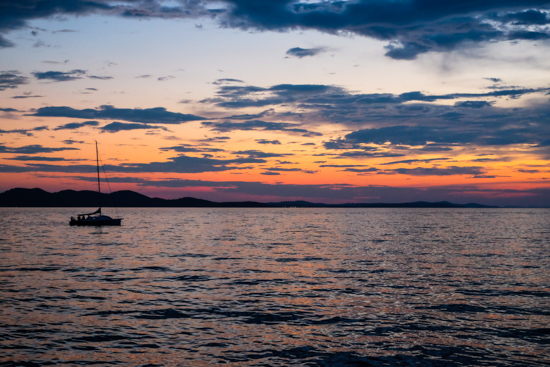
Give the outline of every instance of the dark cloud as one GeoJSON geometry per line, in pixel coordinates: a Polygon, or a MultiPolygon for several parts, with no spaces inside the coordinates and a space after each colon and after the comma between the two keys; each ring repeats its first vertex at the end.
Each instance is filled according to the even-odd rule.
{"type": "Polygon", "coordinates": [[[232,154],[241,155],[245,155],[249,157],[250,158],[264,158],[283,157],[287,156],[290,154],[272,153],[264,152],[256,150],[248,150],[244,151],[237,151],[232,154]]]}
{"type": "MultiPolygon", "coordinates": [[[[0,1],[0,33],[4,33],[27,26],[28,22],[34,19],[49,18],[57,15],[64,16],[81,16],[93,14],[118,15],[124,17],[141,19],[149,17],[166,18],[185,18],[206,16],[214,12],[199,5],[196,1],[185,0],[178,6],[167,6],[159,1],[137,2],[126,0],[122,1],[106,0],[80,0],[60,1],[38,0],[19,0],[17,1],[0,1]]],[[[0,47],[12,47],[13,43],[0,36],[0,47]]]]}
{"type": "Polygon", "coordinates": [[[384,163],[380,164],[383,165],[405,164],[422,163],[427,163],[435,161],[449,160],[451,158],[432,158],[430,159],[413,159],[396,161],[384,163]]]}
{"type": "Polygon", "coordinates": [[[325,85],[303,84],[281,84],[267,88],[252,86],[221,86],[217,93],[218,97],[202,100],[201,103],[212,103],[225,108],[263,107],[272,105],[276,105],[292,103],[298,103],[313,97],[319,98],[325,95],[339,95],[343,90],[338,87],[325,85]]]}
{"type": "Polygon", "coordinates": [[[408,168],[400,168],[388,171],[384,171],[378,172],[381,174],[400,174],[418,176],[443,176],[466,175],[471,175],[476,176],[484,174],[484,169],[481,167],[462,167],[453,166],[442,168],[438,167],[424,168],[426,167],[408,168]]]}
{"type": "Polygon", "coordinates": [[[164,107],[160,107],[145,109],[134,109],[116,108],[110,105],[103,105],[95,109],[87,109],[79,110],[64,106],[56,106],[39,108],[32,116],[51,117],[61,117],[91,119],[114,119],[134,122],[156,124],[178,124],[190,121],[203,120],[205,119],[198,116],[167,111],[164,107]]]}
{"type": "Polygon", "coordinates": [[[276,145],[281,145],[280,141],[278,140],[273,140],[259,139],[254,140],[259,144],[263,144],[265,145],[269,144],[276,145]]]}
{"type": "MultiPolygon", "coordinates": [[[[110,76],[95,76],[91,75],[87,77],[91,79],[102,80],[110,80],[114,78],[110,76]]],[[[96,90],[98,89],[92,88],[87,88],[87,90],[96,90]]]]}
{"type": "Polygon", "coordinates": [[[233,122],[229,121],[219,122],[202,122],[202,125],[209,128],[214,131],[223,132],[228,132],[238,130],[249,131],[253,130],[266,131],[279,131],[292,134],[297,134],[305,137],[322,136],[322,134],[304,129],[299,127],[300,124],[277,122],[270,122],[258,120],[252,120],[244,122],[233,122]]]}
{"type": "MultiPolygon", "coordinates": [[[[24,76],[20,75],[19,71],[0,71],[0,92],[7,89],[11,89],[19,87],[21,85],[28,83],[28,78],[24,76]]],[[[1,42],[1,36],[0,41],[1,42]]],[[[0,47],[1,49],[1,43],[0,47]]]]}
{"type": "Polygon", "coordinates": [[[66,81],[70,81],[80,79],[86,74],[86,71],[78,69],[67,72],[54,71],[40,72],[34,72],[33,74],[36,79],[43,80],[50,80],[59,82],[66,81]]]}
{"type": "Polygon", "coordinates": [[[19,134],[29,136],[34,136],[32,132],[38,131],[49,130],[47,126],[39,126],[41,127],[37,127],[30,129],[22,129],[6,130],[0,129],[0,134],[19,134]]]}
{"type": "Polygon", "coordinates": [[[77,129],[88,126],[98,126],[100,122],[93,120],[89,121],[87,121],[80,123],[75,122],[57,126],[54,130],[56,131],[61,130],[72,130],[77,129]]]}
{"type": "Polygon", "coordinates": [[[485,101],[464,101],[462,102],[456,102],[455,105],[456,107],[469,108],[477,108],[490,107],[493,103],[485,101]]]}
{"type": "Polygon", "coordinates": [[[452,137],[448,134],[444,134],[441,128],[437,128],[420,126],[410,126],[402,125],[400,126],[394,126],[375,129],[364,129],[353,132],[345,136],[345,140],[358,144],[364,143],[381,145],[387,143],[402,145],[424,145],[430,142],[442,143],[443,142],[448,143],[460,141],[462,143],[471,141],[476,137],[471,134],[461,131],[457,131],[452,137]]]}
{"type": "MultiPolygon", "coordinates": [[[[549,5],[547,0],[509,0],[445,1],[405,0],[398,3],[384,0],[373,0],[302,2],[291,0],[265,0],[260,2],[245,0],[221,0],[217,2],[204,2],[193,0],[183,0],[169,4],[160,0],[140,1],[90,0],[58,1],[38,0],[0,1],[0,33],[4,34],[12,30],[24,27],[30,20],[62,15],[78,16],[93,14],[116,15],[128,18],[142,19],[153,18],[195,18],[210,17],[218,21],[222,26],[250,30],[272,31],[313,30],[333,34],[353,34],[388,42],[386,55],[393,58],[410,60],[425,52],[447,52],[479,43],[512,40],[542,39],[548,36],[548,30],[542,27],[548,23],[547,9],[549,5]],[[539,26],[535,32],[531,28],[539,26]]],[[[10,47],[14,44],[5,38],[0,38],[0,47],[10,47]]]]}
{"type": "MultiPolygon", "coordinates": [[[[138,163],[127,163],[119,165],[105,165],[105,170],[112,173],[191,173],[214,172],[249,169],[252,167],[240,165],[263,163],[267,162],[262,159],[252,158],[220,159],[216,159],[204,157],[192,157],[181,155],[164,162],[138,163]]],[[[72,173],[88,173],[96,171],[96,165],[64,165],[42,164],[27,164],[23,167],[1,166],[0,172],[49,172],[72,173]]],[[[8,148],[0,145],[0,153],[16,153],[29,154],[49,152],[64,150],[76,150],[76,148],[44,148],[40,146],[30,146],[18,148],[8,148]]]]}
{"type": "Polygon", "coordinates": [[[66,161],[67,159],[59,157],[55,157],[35,156],[31,156],[26,155],[22,156],[18,156],[11,158],[4,158],[8,160],[25,161],[66,161]]]}
{"type": "Polygon", "coordinates": [[[173,76],[165,76],[157,78],[157,81],[163,81],[170,80],[176,78],[173,76]]]}
{"type": "Polygon", "coordinates": [[[29,93],[25,93],[24,95],[13,96],[10,98],[15,99],[20,99],[37,98],[41,98],[44,96],[38,95],[33,95],[29,93]]]}
{"type": "Polygon", "coordinates": [[[323,164],[319,166],[323,168],[325,168],[329,167],[330,168],[352,168],[361,167],[365,167],[365,165],[353,165],[345,164],[347,165],[337,164],[323,164]]]}
{"type": "MultiPolygon", "coordinates": [[[[220,107],[233,109],[251,107],[280,106],[290,106],[311,111],[318,111],[324,114],[332,120],[342,117],[337,114],[345,114],[344,118],[349,119],[350,114],[356,112],[358,116],[365,115],[365,109],[376,107],[376,111],[369,111],[368,115],[373,116],[372,112],[379,114],[385,112],[380,108],[400,108],[399,115],[403,118],[407,116],[403,113],[416,114],[429,112],[435,108],[425,103],[469,99],[465,101],[457,101],[457,107],[481,107],[490,106],[494,103],[485,99],[509,98],[516,99],[526,95],[538,93],[548,93],[550,88],[509,88],[480,93],[455,93],[435,95],[428,95],[419,91],[406,92],[398,95],[389,93],[378,93],[364,94],[350,92],[340,87],[330,85],[292,84],[282,84],[265,88],[256,86],[221,86],[217,93],[217,97],[203,100],[202,103],[211,103],[220,107]],[[422,102],[423,104],[411,104],[411,102],[422,102]],[[484,99],[482,102],[473,99],[484,99]]],[[[255,115],[235,115],[226,119],[254,119],[255,115]]],[[[269,115],[274,115],[274,108],[263,112],[260,116],[269,115]]]]}
{"type": "Polygon", "coordinates": [[[546,40],[550,39],[550,34],[544,32],[528,31],[516,31],[509,34],[509,38],[512,40],[528,40],[533,41],[542,40],[546,40]]]}
{"type": "Polygon", "coordinates": [[[265,159],[251,158],[221,159],[193,157],[182,155],[172,158],[165,162],[155,162],[140,164],[125,164],[118,166],[105,167],[111,172],[130,172],[134,173],[143,172],[162,172],[185,173],[217,172],[224,171],[246,169],[251,167],[239,167],[240,165],[249,164],[266,163],[265,159]]]}
{"type": "Polygon", "coordinates": [[[167,128],[144,123],[129,123],[117,122],[115,121],[104,126],[99,129],[103,132],[114,133],[122,131],[139,130],[151,130],[158,129],[166,131],[170,131],[167,128]]]}
{"type": "Polygon", "coordinates": [[[44,147],[41,145],[29,145],[21,147],[15,147],[17,148],[10,147],[0,144],[0,153],[6,153],[27,154],[48,153],[55,152],[71,150],[80,150],[77,148],[58,148],[44,147]]]}
{"type": "Polygon", "coordinates": [[[221,143],[229,141],[231,138],[227,136],[218,136],[214,137],[202,139],[201,138],[200,142],[207,143],[221,143]]]}
{"type": "Polygon", "coordinates": [[[358,168],[348,168],[344,169],[344,171],[358,173],[367,173],[380,171],[377,168],[373,167],[369,168],[362,169],[358,168]]]}
{"type": "Polygon", "coordinates": [[[312,48],[306,49],[298,47],[297,47],[289,49],[286,53],[287,55],[295,57],[301,58],[309,56],[315,56],[319,54],[320,53],[324,52],[324,48],[312,48]]]}
{"type": "Polygon", "coordinates": [[[536,10],[530,10],[516,13],[509,13],[501,15],[496,14],[491,18],[502,23],[512,23],[515,25],[532,25],[545,25],[550,23],[550,20],[547,13],[542,11],[536,10]]]}
{"type": "Polygon", "coordinates": [[[217,80],[213,82],[213,84],[218,85],[228,84],[237,83],[244,83],[242,80],[229,78],[223,78],[221,79],[217,79],[217,80]]]}
{"type": "Polygon", "coordinates": [[[537,144],[541,138],[537,129],[533,129],[526,125],[520,128],[499,127],[499,130],[489,124],[485,126],[478,126],[471,128],[461,126],[457,127],[450,125],[436,127],[432,126],[412,126],[404,125],[385,127],[373,129],[364,129],[355,131],[346,135],[344,139],[325,142],[325,149],[357,149],[366,144],[373,144],[382,145],[388,143],[394,145],[417,146],[424,146],[431,143],[452,145],[457,144],[498,145],[523,144],[537,144]]]}
{"type": "Polygon", "coordinates": [[[80,141],[72,140],[68,139],[70,140],[64,140],[63,143],[68,145],[75,144],[81,144],[85,143],[84,141],[80,141]]]}
{"type": "Polygon", "coordinates": [[[322,168],[341,168],[341,171],[359,173],[363,173],[376,172],[379,170],[378,169],[374,167],[370,167],[363,165],[348,165],[328,164],[323,164],[319,166],[322,168]],[[369,167],[367,168],[362,168],[364,167],[369,167]]]}
{"type": "Polygon", "coordinates": [[[193,145],[193,146],[186,144],[182,144],[178,146],[166,147],[159,148],[161,149],[159,150],[166,151],[172,151],[180,153],[211,153],[222,152],[225,150],[217,148],[199,147],[193,145]]]}
{"type": "Polygon", "coordinates": [[[265,117],[274,114],[274,109],[270,109],[257,114],[251,114],[235,115],[227,117],[223,119],[230,120],[247,120],[264,118],[265,117]]]}
{"type": "Polygon", "coordinates": [[[272,172],[299,172],[304,171],[300,168],[291,168],[277,167],[273,167],[271,168],[266,168],[267,171],[272,172]]]}

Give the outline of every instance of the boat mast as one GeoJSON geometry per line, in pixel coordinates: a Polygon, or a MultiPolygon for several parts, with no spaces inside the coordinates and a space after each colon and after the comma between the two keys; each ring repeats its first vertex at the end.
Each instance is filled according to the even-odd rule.
{"type": "Polygon", "coordinates": [[[98,190],[99,198],[99,213],[101,216],[101,199],[100,180],[99,162],[98,147],[97,141],[95,141],[96,145],[96,155],[97,173],[98,190]]]}

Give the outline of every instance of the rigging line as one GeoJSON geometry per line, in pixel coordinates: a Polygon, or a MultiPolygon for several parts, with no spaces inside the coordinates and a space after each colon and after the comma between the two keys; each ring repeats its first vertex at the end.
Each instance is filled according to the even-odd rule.
{"type": "MultiPolygon", "coordinates": [[[[106,173],[105,168],[100,155],[99,156],[99,160],[101,163],[101,167],[103,171],[105,179],[107,183],[110,195],[112,193],[112,189],[111,189],[109,181],[106,173]]],[[[114,205],[115,211],[117,217],[119,216],[117,207],[116,202],[113,196],[111,196],[111,199],[114,205]]]]}

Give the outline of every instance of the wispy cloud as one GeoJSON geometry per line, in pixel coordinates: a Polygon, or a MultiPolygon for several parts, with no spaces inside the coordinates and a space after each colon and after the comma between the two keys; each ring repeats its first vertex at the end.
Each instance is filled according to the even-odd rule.
{"type": "Polygon", "coordinates": [[[33,73],[34,77],[40,80],[49,80],[58,82],[71,81],[83,78],[86,73],[87,72],[83,70],[78,69],[67,72],[56,71],[36,72],[33,73]]]}
{"type": "Polygon", "coordinates": [[[53,129],[56,131],[61,130],[73,130],[81,128],[90,126],[94,127],[99,125],[99,122],[94,120],[90,120],[92,121],[85,121],[80,123],[76,122],[64,124],[65,125],[60,125],[53,129]]]}
{"type": "Polygon", "coordinates": [[[143,109],[138,109],[116,108],[110,105],[103,105],[95,109],[86,109],[80,110],[64,106],[55,106],[39,108],[32,116],[51,117],[63,117],[89,119],[115,119],[133,122],[156,124],[178,124],[190,121],[205,120],[202,117],[189,114],[184,114],[175,112],[171,112],[162,107],[143,109]]]}
{"type": "Polygon", "coordinates": [[[214,131],[223,132],[227,132],[240,130],[247,131],[253,130],[266,131],[279,131],[291,134],[297,134],[305,137],[322,136],[322,134],[317,132],[307,130],[300,127],[302,125],[282,122],[271,122],[259,120],[249,120],[251,121],[239,122],[233,122],[229,121],[219,122],[210,122],[208,121],[202,122],[202,125],[209,128],[214,131]]]}
{"type": "Polygon", "coordinates": [[[19,147],[10,147],[0,144],[0,153],[7,153],[28,154],[47,153],[64,151],[71,150],[79,150],[78,148],[64,147],[58,147],[60,148],[52,147],[45,147],[41,145],[30,145],[19,147]]]}
{"type": "Polygon", "coordinates": [[[46,130],[50,129],[46,126],[39,126],[41,127],[37,127],[29,129],[20,129],[6,130],[0,129],[0,134],[19,134],[29,136],[34,136],[33,132],[46,130]]]}
{"type": "Polygon", "coordinates": [[[315,56],[325,51],[324,48],[319,47],[306,49],[304,48],[297,47],[287,50],[286,55],[299,58],[315,56]]]}
{"type": "MultiPolygon", "coordinates": [[[[28,83],[28,78],[22,75],[17,71],[0,71],[0,91],[16,88],[20,86],[28,83]]],[[[1,42],[1,36],[0,39],[1,42]]]]}
{"type": "Polygon", "coordinates": [[[114,133],[122,131],[139,130],[152,130],[159,129],[165,131],[169,131],[168,129],[162,126],[157,126],[149,124],[141,123],[124,123],[115,121],[104,126],[99,129],[103,132],[114,133]]]}

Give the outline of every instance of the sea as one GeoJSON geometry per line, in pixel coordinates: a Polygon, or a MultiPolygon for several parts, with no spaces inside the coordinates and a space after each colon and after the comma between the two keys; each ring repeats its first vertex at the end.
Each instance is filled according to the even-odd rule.
{"type": "Polygon", "coordinates": [[[0,208],[0,366],[435,366],[550,366],[550,209],[516,209],[242,208],[104,208],[104,214],[124,217],[121,227],[69,227],[69,217],[89,209],[61,208],[0,208]]]}

